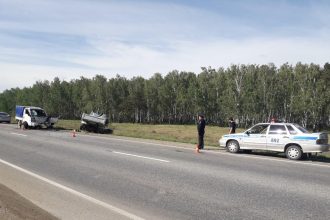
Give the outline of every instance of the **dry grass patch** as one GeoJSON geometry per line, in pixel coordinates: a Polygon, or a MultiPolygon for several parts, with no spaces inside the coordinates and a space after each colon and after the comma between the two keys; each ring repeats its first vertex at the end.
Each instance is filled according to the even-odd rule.
{"type": "MultiPolygon", "coordinates": [[[[119,123],[114,123],[110,125],[113,130],[113,134],[121,136],[125,136],[142,138],[160,140],[180,142],[196,144],[197,142],[197,129],[196,125],[153,125],[141,124],[119,123]]],[[[227,133],[229,129],[215,126],[206,126],[205,135],[205,145],[214,146],[218,146],[218,140],[223,134],[227,133]]]]}
{"type": "Polygon", "coordinates": [[[80,125],[81,121],[79,120],[59,120],[58,123],[56,123],[54,127],[58,129],[72,130],[74,129],[78,130],[80,129],[80,125]]]}

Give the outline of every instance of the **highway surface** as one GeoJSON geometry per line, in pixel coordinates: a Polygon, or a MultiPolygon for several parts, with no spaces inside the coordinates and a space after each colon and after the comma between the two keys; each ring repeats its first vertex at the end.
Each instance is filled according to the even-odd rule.
{"type": "Polygon", "coordinates": [[[78,133],[74,138],[69,132],[40,130],[19,130],[13,125],[0,124],[0,182],[15,190],[33,202],[61,219],[230,219],[314,219],[330,219],[330,164],[307,161],[296,162],[285,159],[266,156],[231,154],[225,152],[207,151],[200,154],[194,153],[193,149],[176,144],[121,138],[109,135],[87,135],[78,133]]]}

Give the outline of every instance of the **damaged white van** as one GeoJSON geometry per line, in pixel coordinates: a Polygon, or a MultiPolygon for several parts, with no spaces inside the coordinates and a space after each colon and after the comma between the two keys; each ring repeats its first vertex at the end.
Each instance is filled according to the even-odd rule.
{"type": "Polygon", "coordinates": [[[51,117],[47,115],[45,111],[41,108],[40,107],[26,106],[16,106],[16,114],[15,118],[17,121],[19,127],[21,128],[22,126],[26,129],[31,128],[39,128],[43,126],[50,128],[58,121],[58,117],[51,117]]]}

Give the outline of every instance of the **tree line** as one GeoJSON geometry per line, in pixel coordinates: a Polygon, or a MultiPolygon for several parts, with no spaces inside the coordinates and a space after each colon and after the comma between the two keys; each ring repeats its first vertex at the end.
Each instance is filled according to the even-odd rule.
{"type": "Polygon", "coordinates": [[[196,113],[204,113],[208,123],[227,127],[229,117],[234,117],[242,128],[260,122],[267,122],[273,117],[285,121],[299,123],[306,127],[316,129],[330,128],[330,85],[330,64],[319,65],[298,63],[294,66],[286,63],[277,68],[274,64],[262,65],[231,65],[230,67],[217,69],[202,67],[200,74],[174,70],[163,76],[157,72],[150,78],[136,77],[129,79],[118,75],[114,78],[107,79],[104,75],[97,75],[91,79],[83,77],[69,81],[62,81],[57,77],[52,81],[38,81],[31,87],[7,89],[0,94],[0,110],[14,114],[16,105],[42,106],[50,115],[59,115],[63,119],[80,119],[82,112],[96,111],[108,114],[111,122],[188,124],[195,123],[196,113]]]}

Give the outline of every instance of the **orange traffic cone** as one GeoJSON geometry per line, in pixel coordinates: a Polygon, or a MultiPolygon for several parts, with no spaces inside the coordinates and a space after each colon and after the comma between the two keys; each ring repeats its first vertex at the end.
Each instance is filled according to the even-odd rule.
{"type": "Polygon", "coordinates": [[[72,137],[76,137],[76,131],[75,128],[72,132],[72,137]]]}
{"type": "Polygon", "coordinates": [[[195,149],[196,154],[197,153],[200,153],[199,146],[197,145],[195,149]]]}

